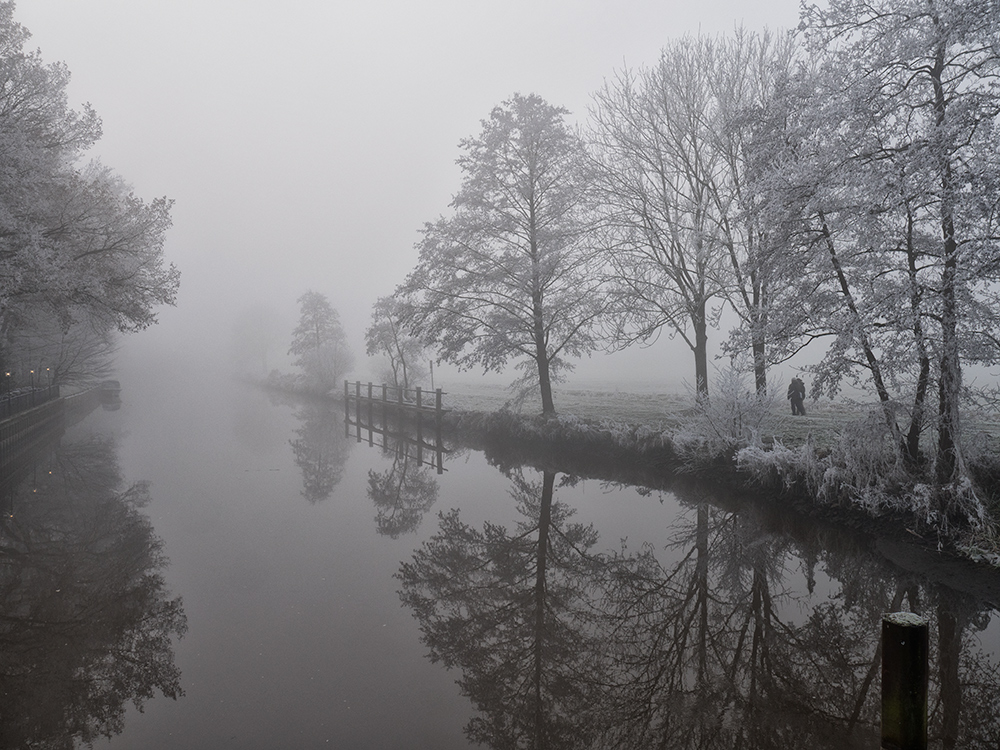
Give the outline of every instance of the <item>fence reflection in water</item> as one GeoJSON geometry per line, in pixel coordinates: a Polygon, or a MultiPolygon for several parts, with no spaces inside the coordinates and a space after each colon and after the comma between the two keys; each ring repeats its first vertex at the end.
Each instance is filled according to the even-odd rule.
{"type": "Polygon", "coordinates": [[[345,437],[354,432],[357,442],[367,439],[369,445],[389,449],[390,445],[401,446],[406,455],[416,459],[418,465],[430,465],[439,474],[444,473],[443,458],[449,452],[444,447],[442,436],[443,400],[444,394],[441,389],[434,390],[432,404],[424,400],[427,394],[419,387],[411,389],[386,384],[374,385],[369,382],[363,387],[362,382],[344,382],[345,422],[345,437]]]}

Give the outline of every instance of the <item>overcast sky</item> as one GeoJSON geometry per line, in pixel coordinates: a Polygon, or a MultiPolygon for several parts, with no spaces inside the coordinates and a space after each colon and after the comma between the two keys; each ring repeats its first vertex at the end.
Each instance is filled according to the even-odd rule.
{"type": "MultiPolygon", "coordinates": [[[[358,351],[373,300],[392,291],[416,261],[414,246],[421,225],[443,213],[459,185],[457,141],[476,133],[491,108],[516,92],[535,92],[583,122],[594,91],[620,67],[652,64],[665,42],[688,33],[721,33],[740,23],[754,29],[786,29],[797,24],[797,0],[321,0],[19,0],[16,15],[47,62],[64,61],[72,72],[71,103],[91,102],[104,121],[104,137],[94,152],[148,199],[165,194],[176,201],[165,253],[183,271],[178,309],[161,311],[161,324],[127,344],[134,351],[192,348],[204,331],[225,335],[234,311],[262,301],[294,321],[297,295],[310,288],[327,294],[338,310],[358,351]]],[[[604,375],[609,361],[600,357],[590,369],[604,375]]]]}

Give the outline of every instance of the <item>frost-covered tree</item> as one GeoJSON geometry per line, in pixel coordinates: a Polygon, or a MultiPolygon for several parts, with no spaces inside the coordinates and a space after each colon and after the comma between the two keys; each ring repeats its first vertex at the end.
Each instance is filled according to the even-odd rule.
{"type": "Polygon", "coordinates": [[[31,328],[37,314],[47,321],[56,315],[67,330],[83,320],[102,330],[137,331],[155,322],[155,306],[174,302],[179,280],[178,270],[163,261],[163,239],[170,222],[170,201],[164,198],[144,203],[121,178],[97,162],[81,167],[77,162],[101,135],[100,121],[88,105],[78,112],[68,105],[66,91],[70,75],[63,64],[44,64],[39,53],[24,51],[30,33],[13,20],[14,3],[0,2],[0,338],[9,355],[11,335],[31,328]]]}
{"type": "Polygon", "coordinates": [[[396,388],[408,388],[426,374],[426,370],[421,366],[424,361],[425,346],[420,340],[408,332],[406,320],[408,312],[405,303],[395,296],[379,298],[373,307],[372,321],[365,333],[367,355],[384,357],[388,365],[385,380],[390,381],[396,388]]]}
{"type": "Polygon", "coordinates": [[[720,296],[727,261],[720,244],[717,197],[712,188],[722,177],[726,166],[719,152],[711,146],[714,111],[711,90],[715,51],[707,38],[685,38],[663,49],[659,63],[653,68],[621,71],[595,95],[591,146],[598,162],[607,254],[614,281],[615,314],[612,318],[614,342],[620,346],[655,339],[664,330],[683,339],[694,354],[697,392],[708,394],[707,332],[717,319],[711,303],[720,296]]]}
{"type": "Polygon", "coordinates": [[[731,35],[715,39],[716,59],[710,88],[718,122],[710,129],[713,147],[719,151],[725,168],[713,186],[718,213],[720,243],[730,262],[721,283],[722,293],[740,322],[724,348],[737,358],[750,356],[757,395],[767,395],[767,366],[782,359],[782,344],[770,338],[768,322],[774,308],[781,303],[783,289],[797,271],[784,252],[786,245],[782,224],[772,225],[765,209],[766,203],[755,184],[787,150],[787,109],[784,95],[796,61],[796,45],[791,34],[752,33],[739,28],[731,35]]]}
{"type": "Polygon", "coordinates": [[[526,381],[538,383],[543,414],[555,413],[551,382],[571,366],[565,359],[589,353],[599,345],[595,323],[605,311],[605,301],[589,234],[591,167],[582,141],[564,122],[567,110],[548,104],[537,95],[515,95],[492,110],[478,136],[461,141],[462,186],[452,201],[454,213],[424,226],[418,262],[400,290],[411,308],[411,324],[419,336],[436,348],[438,357],[464,368],[480,367],[499,372],[512,360],[526,372],[526,381]]]}
{"type": "Polygon", "coordinates": [[[750,353],[758,392],[766,392],[767,341],[765,324],[780,266],[773,263],[776,238],[762,219],[758,197],[751,187],[756,175],[774,154],[781,135],[780,111],[775,107],[776,95],[789,75],[793,48],[789,37],[738,31],[727,37],[685,37],[664,47],[659,63],[651,68],[621,71],[596,94],[590,138],[599,169],[607,257],[613,272],[616,306],[614,338],[619,347],[653,339],[663,332],[681,337],[693,352],[698,393],[708,392],[708,330],[715,325],[724,300],[740,318],[747,341],[733,338],[750,353]]]}
{"type": "Polygon", "coordinates": [[[41,378],[35,378],[36,383],[82,386],[88,386],[110,377],[114,369],[114,357],[118,349],[120,338],[116,331],[110,330],[91,319],[84,319],[66,326],[59,318],[39,310],[31,319],[31,325],[13,330],[8,335],[8,357],[5,366],[23,385],[28,382],[28,372],[41,373],[41,378]]]}
{"type": "Polygon", "coordinates": [[[294,364],[301,369],[306,387],[318,393],[328,393],[353,366],[353,356],[347,344],[346,335],[341,325],[338,314],[324,294],[308,290],[298,300],[300,307],[300,320],[292,335],[292,342],[288,353],[295,356],[294,364]]]}
{"type": "Polygon", "coordinates": [[[998,352],[996,293],[1000,200],[997,118],[1000,112],[998,25],[1000,6],[995,0],[908,0],[902,2],[833,0],[824,7],[805,6],[802,22],[817,69],[800,101],[793,161],[781,165],[781,209],[794,225],[807,280],[787,314],[800,317],[806,335],[832,335],[834,343],[817,374],[829,390],[856,367],[867,372],[885,408],[887,424],[902,455],[917,462],[919,434],[926,420],[926,403],[936,386],[938,401],[935,476],[939,485],[959,486],[965,476],[959,438],[962,361],[995,363],[998,352]],[[895,426],[899,395],[908,397],[909,425],[895,426]]]}

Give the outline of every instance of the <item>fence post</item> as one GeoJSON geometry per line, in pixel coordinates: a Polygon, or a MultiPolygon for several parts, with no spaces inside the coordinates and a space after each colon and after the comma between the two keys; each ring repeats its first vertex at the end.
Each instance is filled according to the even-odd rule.
{"type": "Polygon", "coordinates": [[[402,438],[405,431],[404,427],[405,423],[403,412],[403,401],[404,389],[397,384],[396,387],[397,398],[396,421],[397,429],[400,436],[400,445],[403,445],[404,451],[404,455],[406,455],[406,448],[402,438]]]}
{"type": "Polygon", "coordinates": [[[350,417],[350,408],[349,382],[346,378],[344,381],[344,391],[345,413],[345,437],[349,437],[350,417]]]}
{"type": "Polygon", "coordinates": [[[371,382],[368,382],[367,387],[368,409],[368,442],[370,447],[373,446],[373,387],[371,382]]]}
{"type": "Polygon", "coordinates": [[[882,702],[881,747],[887,750],[927,750],[928,673],[928,623],[924,618],[909,612],[884,613],[882,621],[882,702]]]}
{"type": "Polygon", "coordinates": [[[356,442],[361,442],[361,424],[360,419],[361,385],[360,381],[355,381],[355,410],[356,432],[356,442]]]}
{"type": "Polygon", "coordinates": [[[423,446],[422,423],[422,389],[418,385],[415,390],[416,394],[417,437],[417,458],[418,466],[422,464],[423,446]]]}
{"type": "Polygon", "coordinates": [[[389,427],[387,404],[387,384],[383,383],[382,385],[381,404],[381,428],[383,431],[383,448],[388,448],[387,441],[386,439],[389,427]]]}
{"type": "Polygon", "coordinates": [[[435,392],[435,442],[437,466],[437,474],[443,474],[443,450],[442,427],[442,391],[439,387],[435,392]]]}

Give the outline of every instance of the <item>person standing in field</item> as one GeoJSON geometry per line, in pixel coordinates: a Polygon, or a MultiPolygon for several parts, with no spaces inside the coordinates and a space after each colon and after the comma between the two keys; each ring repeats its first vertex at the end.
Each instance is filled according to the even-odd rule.
{"type": "Polygon", "coordinates": [[[798,377],[794,377],[791,381],[787,393],[787,397],[791,403],[792,415],[805,415],[804,402],[806,395],[806,389],[803,381],[798,377]]]}

